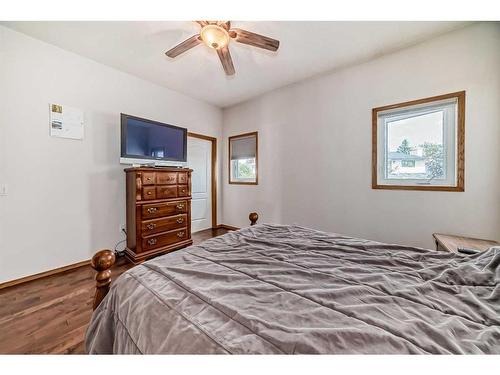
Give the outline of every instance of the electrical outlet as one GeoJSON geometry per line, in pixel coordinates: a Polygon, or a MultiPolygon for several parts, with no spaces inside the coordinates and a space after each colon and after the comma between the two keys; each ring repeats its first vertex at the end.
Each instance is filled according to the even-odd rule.
{"type": "Polygon", "coordinates": [[[125,234],[126,232],[126,225],[124,224],[120,224],[119,229],[120,234],[125,234]]]}
{"type": "Polygon", "coordinates": [[[0,184],[0,196],[7,196],[8,194],[8,188],[6,184],[0,184]]]}

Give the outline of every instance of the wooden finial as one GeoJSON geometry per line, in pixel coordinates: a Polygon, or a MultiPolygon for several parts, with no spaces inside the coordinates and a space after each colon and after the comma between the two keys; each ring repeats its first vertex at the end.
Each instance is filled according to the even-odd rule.
{"type": "Polygon", "coordinates": [[[95,278],[96,282],[96,290],[94,298],[93,307],[94,311],[107,294],[109,290],[111,281],[111,268],[115,262],[115,255],[113,251],[109,250],[101,250],[94,255],[91,261],[91,267],[97,271],[95,278]]]}
{"type": "Polygon", "coordinates": [[[249,214],[249,219],[251,222],[251,224],[252,226],[256,224],[258,219],[258,214],[255,212],[253,212],[249,214]]]}

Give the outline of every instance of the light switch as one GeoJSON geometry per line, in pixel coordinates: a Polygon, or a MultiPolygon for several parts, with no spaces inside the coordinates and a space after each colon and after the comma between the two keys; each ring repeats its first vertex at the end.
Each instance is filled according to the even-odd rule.
{"type": "Polygon", "coordinates": [[[7,196],[8,192],[8,189],[6,184],[0,184],[0,196],[7,196]]]}

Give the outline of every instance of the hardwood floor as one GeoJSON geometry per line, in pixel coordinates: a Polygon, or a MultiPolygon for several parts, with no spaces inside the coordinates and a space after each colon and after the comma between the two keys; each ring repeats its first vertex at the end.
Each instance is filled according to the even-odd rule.
{"type": "MultiPolygon", "coordinates": [[[[89,266],[84,266],[77,269],[10,287],[0,291],[0,354],[84,354],[83,338],[92,313],[92,301],[95,283],[94,279],[95,271],[89,266]]],[[[210,229],[192,234],[194,245],[208,239],[226,233],[227,229],[210,229]]],[[[121,257],[112,268],[113,279],[131,267],[133,267],[121,257]]]]}

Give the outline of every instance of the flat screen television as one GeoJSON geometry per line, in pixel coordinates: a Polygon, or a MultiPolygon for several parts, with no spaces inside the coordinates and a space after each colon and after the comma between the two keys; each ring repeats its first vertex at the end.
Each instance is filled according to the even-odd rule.
{"type": "Polygon", "coordinates": [[[160,166],[185,166],[187,153],[187,129],[167,124],[141,118],[125,114],[121,114],[121,155],[120,162],[124,164],[152,164],[160,166]]]}

